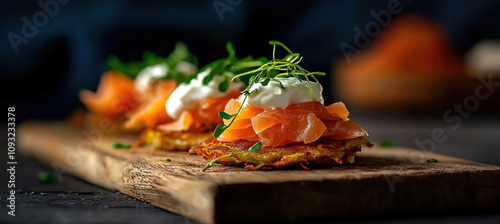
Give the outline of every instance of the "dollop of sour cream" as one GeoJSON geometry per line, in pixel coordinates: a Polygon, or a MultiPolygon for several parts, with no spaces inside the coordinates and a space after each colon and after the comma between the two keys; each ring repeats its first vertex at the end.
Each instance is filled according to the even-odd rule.
{"type": "Polygon", "coordinates": [[[147,89],[150,84],[156,80],[161,78],[167,75],[169,68],[166,64],[162,63],[154,65],[150,66],[149,66],[140,71],[134,82],[134,85],[137,91],[141,93],[144,93],[147,89]]]}
{"type": "MultiPolygon", "coordinates": [[[[249,95],[245,103],[245,105],[266,109],[285,108],[290,105],[313,101],[310,89],[307,81],[299,82],[295,77],[291,77],[287,78],[275,78],[283,84],[284,90],[281,86],[280,83],[272,80],[265,86],[260,83],[256,83],[250,88],[250,92],[257,90],[253,94],[249,95]]],[[[314,101],[318,101],[322,104],[324,104],[324,99],[322,95],[323,88],[318,82],[310,82],[314,96],[314,101]]],[[[242,100],[241,96],[239,100],[242,100]]]]}
{"type": "Polygon", "coordinates": [[[182,112],[186,110],[190,110],[196,108],[199,104],[200,101],[205,99],[209,97],[222,97],[229,93],[234,91],[238,91],[242,89],[244,85],[241,81],[234,81],[229,83],[229,87],[227,91],[223,92],[219,91],[219,86],[224,80],[223,76],[215,75],[213,78],[207,85],[203,85],[202,81],[209,73],[211,69],[208,69],[198,74],[196,78],[191,80],[189,83],[181,83],[174,91],[169,98],[166,103],[166,110],[169,116],[174,119],[179,118],[182,112]]]}

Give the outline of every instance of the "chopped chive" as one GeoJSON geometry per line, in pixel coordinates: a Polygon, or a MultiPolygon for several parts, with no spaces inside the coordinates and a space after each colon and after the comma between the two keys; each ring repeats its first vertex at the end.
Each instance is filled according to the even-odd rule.
{"type": "Polygon", "coordinates": [[[52,175],[48,173],[43,172],[39,172],[37,175],[38,180],[41,182],[52,182],[54,179],[53,175],[52,175]]]}
{"type": "Polygon", "coordinates": [[[425,162],[429,163],[436,163],[439,161],[436,159],[430,159],[425,162]]]}
{"type": "Polygon", "coordinates": [[[396,145],[390,141],[386,140],[384,140],[380,142],[379,145],[383,147],[393,147],[396,145]]]}
{"type": "Polygon", "coordinates": [[[112,144],[113,149],[114,148],[118,148],[116,149],[121,148],[130,148],[131,146],[129,144],[116,142],[112,144]]]}
{"type": "Polygon", "coordinates": [[[167,158],[166,160],[167,162],[171,162],[171,159],[167,158]]]}

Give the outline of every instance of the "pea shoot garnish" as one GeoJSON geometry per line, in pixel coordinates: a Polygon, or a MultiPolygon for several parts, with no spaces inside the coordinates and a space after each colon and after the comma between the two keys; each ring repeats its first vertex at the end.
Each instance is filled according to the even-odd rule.
{"type": "Polygon", "coordinates": [[[236,74],[247,71],[252,68],[263,65],[268,60],[264,57],[257,58],[255,59],[251,56],[242,59],[238,59],[236,56],[235,50],[231,42],[227,42],[226,47],[228,54],[227,58],[222,58],[214,61],[201,68],[198,73],[187,78],[186,82],[189,83],[192,79],[196,78],[198,74],[205,72],[208,70],[208,74],[203,78],[202,83],[204,85],[208,85],[215,75],[224,77],[224,81],[220,83],[218,87],[219,91],[223,92],[227,91],[229,87],[229,83],[234,74],[236,74]]]}
{"type": "Polygon", "coordinates": [[[219,112],[220,117],[226,120],[232,119],[228,125],[223,125],[225,124],[218,125],[214,133],[214,137],[219,137],[232,123],[241,110],[249,95],[255,93],[256,89],[252,90],[252,85],[259,83],[263,86],[267,86],[270,81],[278,82],[282,88],[284,88],[280,81],[276,78],[280,77],[285,78],[290,77],[294,77],[300,82],[305,81],[300,77],[303,77],[308,83],[313,102],[315,99],[312,87],[310,83],[309,77],[318,82],[314,75],[325,75],[325,72],[310,72],[298,65],[301,61],[303,57],[298,53],[294,53],[282,43],[278,41],[270,41],[269,44],[273,45],[273,59],[256,69],[239,74],[233,77],[232,80],[247,75],[252,75],[249,81],[249,83],[246,89],[241,92],[244,97],[238,110],[235,114],[230,115],[223,111],[219,112]],[[276,59],[276,47],[277,45],[281,46],[289,53],[283,59],[276,59]]]}
{"type": "MultiPolygon", "coordinates": [[[[313,101],[315,100],[314,94],[310,79],[318,82],[314,75],[325,75],[325,72],[310,72],[299,65],[303,58],[299,53],[294,53],[286,46],[281,42],[273,40],[268,43],[273,46],[273,59],[255,69],[239,73],[233,77],[231,81],[244,76],[250,76],[247,88],[242,91],[242,101],[240,106],[235,114],[229,114],[223,111],[218,112],[220,117],[226,120],[230,120],[229,124],[221,124],[217,126],[214,132],[214,137],[216,138],[222,135],[225,130],[230,127],[245,104],[248,97],[258,90],[252,86],[259,84],[266,87],[271,82],[275,82],[279,83],[280,88],[285,88],[281,82],[276,78],[283,78],[294,77],[298,82],[307,81],[313,101]],[[287,52],[286,56],[280,59],[276,59],[276,47],[278,46],[282,47],[287,52]]],[[[235,151],[233,151],[229,154],[214,159],[207,164],[202,171],[204,171],[212,166],[222,158],[224,158],[251,152],[257,152],[262,146],[262,142],[257,142],[247,151],[235,153],[235,151]]]]}
{"type": "Polygon", "coordinates": [[[233,156],[244,154],[250,152],[255,152],[259,150],[262,146],[262,142],[258,142],[255,144],[246,151],[235,153],[235,150],[228,154],[223,156],[221,156],[213,160],[212,160],[208,163],[205,166],[202,170],[202,172],[215,165],[215,162],[219,161],[221,159],[233,156]]]}
{"type": "Polygon", "coordinates": [[[118,57],[113,55],[108,58],[106,66],[106,70],[111,71],[118,71],[134,79],[135,79],[142,70],[147,67],[159,64],[166,64],[169,69],[166,75],[159,79],[173,79],[180,83],[185,81],[186,77],[180,72],[176,69],[179,62],[188,62],[196,66],[198,65],[198,61],[196,56],[189,52],[188,48],[183,42],[178,42],[173,50],[168,57],[162,57],[152,52],[147,51],[143,55],[142,61],[128,62],[122,62],[118,57]]]}

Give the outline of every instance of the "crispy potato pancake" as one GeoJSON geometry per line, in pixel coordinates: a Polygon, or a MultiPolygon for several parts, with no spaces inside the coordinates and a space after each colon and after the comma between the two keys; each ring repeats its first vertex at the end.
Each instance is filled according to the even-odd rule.
{"type": "Polygon", "coordinates": [[[172,132],[166,133],[158,130],[152,129],[145,129],[142,133],[140,139],[136,145],[145,145],[143,144],[151,145],[158,150],[166,150],[170,151],[175,150],[186,150],[193,146],[198,144],[210,138],[213,138],[213,131],[209,130],[177,132],[172,132]]]}
{"type": "MultiPolygon", "coordinates": [[[[353,163],[357,152],[361,150],[362,145],[372,146],[368,140],[362,137],[346,140],[339,140],[321,139],[315,142],[307,144],[299,143],[293,143],[278,147],[264,147],[257,151],[252,153],[247,153],[221,159],[217,162],[228,165],[243,166],[248,170],[265,169],[269,169],[300,164],[303,169],[308,169],[305,164],[313,166],[332,166],[353,163]]],[[[212,137],[198,145],[192,147],[189,152],[190,154],[195,153],[203,157],[208,160],[211,160],[221,156],[230,154],[233,150],[237,152],[247,151],[255,142],[242,140],[231,142],[222,142],[212,137]]]]}

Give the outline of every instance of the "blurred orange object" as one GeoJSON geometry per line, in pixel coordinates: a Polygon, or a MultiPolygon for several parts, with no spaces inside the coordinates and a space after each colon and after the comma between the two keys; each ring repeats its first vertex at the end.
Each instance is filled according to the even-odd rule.
{"type": "Polygon", "coordinates": [[[450,85],[454,79],[465,77],[466,73],[465,65],[459,55],[454,51],[446,34],[438,25],[424,16],[414,15],[403,15],[395,19],[362,53],[353,56],[351,63],[342,60],[337,63],[335,68],[337,91],[343,101],[356,107],[389,109],[400,108],[431,107],[446,102],[450,85]]]}
{"type": "Polygon", "coordinates": [[[137,107],[138,102],[133,79],[119,72],[110,71],[103,74],[100,81],[97,91],[95,93],[88,90],[84,90],[80,92],[79,97],[89,111],[97,115],[109,118],[118,118],[122,116],[127,112],[137,107]]]}
{"type": "Polygon", "coordinates": [[[155,82],[149,86],[146,92],[143,97],[144,98],[138,108],[132,111],[128,115],[128,119],[125,124],[125,128],[129,129],[132,128],[140,128],[147,127],[152,128],[162,123],[169,121],[171,118],[168,116],[165,105],[168,99],[177,86],[176,80],[170,79],[155,82]]]}

